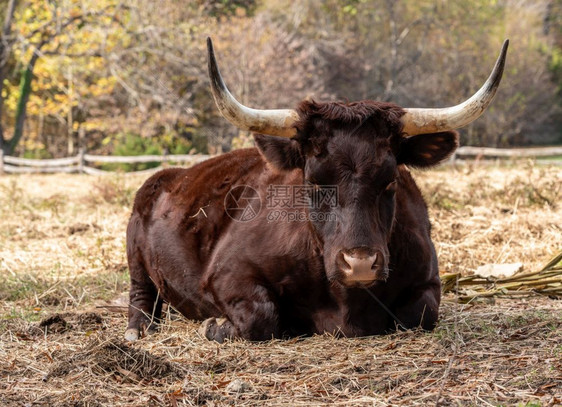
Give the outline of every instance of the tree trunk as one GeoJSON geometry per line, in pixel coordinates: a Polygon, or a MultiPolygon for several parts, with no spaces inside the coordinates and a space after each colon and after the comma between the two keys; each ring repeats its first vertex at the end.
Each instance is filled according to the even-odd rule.
{"type": "Polygon", "coordinates": [[[68,70],[68,83],[69,81],[68,89],[69,103],[67,117],[67,155],[71,157],[74,153],[74,143],[73,120],[72,111],[73,105],[72,107],[73,99],[73,72],[72,65],[69,65],[68,70]]]}
{"type": "Polygon", "coordinates": [[[4,83],[7,74],[6,67],[11,51],[12,43],[9,38],[11,32],[11,28],[14,12],[17,5],[17,0],[9,0],[6,10],[2,32],[2,37],[0,41],[0,150],[4,150],[5,142],[2,122],[3,104],[4,100],[2,96],[4,83]]]}
{"type": "Polygon", "coordinates": [[[389,72],[389,76],[385,88],[383,100],[391,100],[393,94],[397,73],[398,40],[396,23],[395,12],[395,6],[396,4],[394,0],[387,0],[386,3],[389,16],[390,32],[390,51],[389,72]]]}
{"type": "Polygon", "coordinates": [[[22,77],[20,85],[20,97],[17,105],[16,116],[16,121],[13,138],[9,142],[7,148],[5,148],[7,154],[12,155],[23,134],[23,130],[26,116],[26,109],[31,91],[31,83],[33,76],[33,70],[39,56],[38,48],[34,53],[22,77]]]}

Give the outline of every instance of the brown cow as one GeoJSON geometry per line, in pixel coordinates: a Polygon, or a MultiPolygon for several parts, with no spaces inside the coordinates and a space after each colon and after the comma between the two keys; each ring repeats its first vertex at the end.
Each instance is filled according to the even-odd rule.
{"type": "Polygon", "coordinates": [[[301,102],[296,110],[254,110],[238,103],[223,84],[209,39],[209,69],[214,97],[223,115],[242,129],[255,131],[256,148],[238,150],[211,159],[188,169],[166,169],[149,178],[137,193],[127,232],[127,251],[131,280],[129,322],[125,337],[134,341],[143,330],[155,328],[164,300],[189,319],[207,320],[201,327],[206,337],[221,342],[227,337],[255,340],[328,332],[351,337],[386,333],[399,327],[433,329],[438,319],[440,284],[436,253],[430,237],[430,225],[426,205],[407,167],[425,168],[437,165],[451,155],[459,144],[456,129],[476,119],[490,103],[501,80],[507,48],[507,40],[487,82],[474,96],[458,106],[441,109],[404,109],[394,104],[369,101],[338,103],[301,102]]]}

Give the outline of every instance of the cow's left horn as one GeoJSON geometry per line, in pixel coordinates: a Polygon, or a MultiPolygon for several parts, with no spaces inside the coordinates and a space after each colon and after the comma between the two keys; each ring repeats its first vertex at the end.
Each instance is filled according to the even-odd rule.
{"type": "Polygon", "coordinates": [[[291,137],[296,134],[296,130],[292,125],[298,118],[298,113],[294,110],[289,109],[267,110],[252,109],[241,104],[232,96],[225,84],[218,68],[211,39],[207,38],[208,56],[208,67],[212,92],[217,106],[222,115],[229,121],[240,129],[265,134],[284,137],[291,137]]]}
{"type": "Polygon", "coordinates": [[[408,136],[445,131],[456,129],[467,125],[478,118],[486,109],[493,99],[501,80],[504,68],[509,40],[504,41],[501,52],[497,60],[493,70],[486,82],[472,97],[460,104],[455,106],[444,108],[411,108],[405,109],[406,112],[402,119],[404,125],[403,132],[408,136]]]}

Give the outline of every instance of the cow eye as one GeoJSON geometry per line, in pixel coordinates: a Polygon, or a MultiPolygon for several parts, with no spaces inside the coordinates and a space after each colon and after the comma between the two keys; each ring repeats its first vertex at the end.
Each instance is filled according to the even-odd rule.
{"type": "Polygon", "coordinates": [[[387,185],[385,189],[385,192],[392,193],[396,192],[397,186],[397,182],[398,181],[394,180],[387,185]]]}

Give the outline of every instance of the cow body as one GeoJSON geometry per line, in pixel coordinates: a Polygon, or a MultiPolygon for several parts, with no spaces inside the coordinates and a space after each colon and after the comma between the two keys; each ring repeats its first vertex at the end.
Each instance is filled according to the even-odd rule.
{"type": "Polygon", "coordinates": [[[159,317],[162,300],[167,302],[188,318],[206,321],[205,336],[220,341],[227,337],[238,337],[253,340],[328,332],[348,336],[360,336],[386,333],[398,327],[432,329],[437,322],[440,297],[440,284],[436,255],[430,236],[430,224],[425,203],[406,165],[421,167],[434,165],[446,158],[457,146],[457,133],[444,132],[402,139],[400,120],[403,110],[396,105],[367,102],[348,104],[303,102],[298,109],[297,135],[291,140],[256,135],[257,148],[238,150],[213,158],[188,169],[166,169],[152,176],[138,191],[127,231],[127,251],[131,280],[128,337],[133,340],[142,328],[151,328],[159,317]],[[267,198],[272,186],[300,187],[313,184],[312,193],[327,185],[337,189],[337,203],[329,207],[292,207],[293,221],[271,216],[281,208],[271,206],[267,198]],[[230,194],[241,189],[254,195],[239,196],[254,205],[255,215],[250,219],[238,219],[227,211],[230,194]]]}

